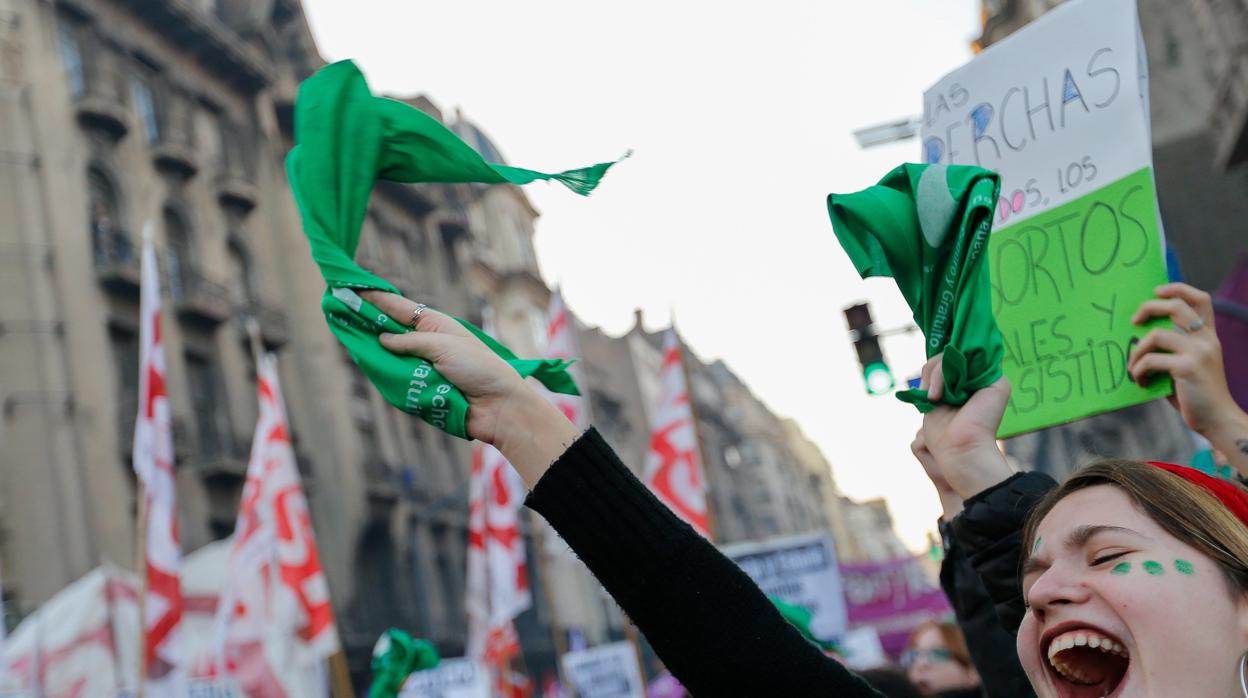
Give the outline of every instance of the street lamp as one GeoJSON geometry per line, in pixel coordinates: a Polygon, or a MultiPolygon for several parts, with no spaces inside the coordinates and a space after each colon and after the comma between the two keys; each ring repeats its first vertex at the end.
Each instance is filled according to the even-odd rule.
{"type": "Polygon", "coordinates": [[[921,127],[921,117],[914,116],[900,119],[855,130],[853,134],[860,148],[868,148],[909,139],[917,136],[921,127]]]}

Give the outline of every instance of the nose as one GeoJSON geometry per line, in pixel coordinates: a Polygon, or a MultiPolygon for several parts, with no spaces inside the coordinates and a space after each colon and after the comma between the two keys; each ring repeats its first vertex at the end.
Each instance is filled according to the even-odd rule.
{"type": "Polygon", "coordinates": [[[1032,584],[1025,594],[1025,599],[1034,615],[1043,623],[1046,614],[1059,607],[1083,603],[1089,599],[1090,591],[1078,576],[1062,569],[1061,565],[1054,565],[1042,573],[1032,584]]]}

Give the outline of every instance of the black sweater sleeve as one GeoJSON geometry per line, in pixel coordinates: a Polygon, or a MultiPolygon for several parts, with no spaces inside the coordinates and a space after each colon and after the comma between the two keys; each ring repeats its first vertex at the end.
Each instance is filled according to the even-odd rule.
{"type": "Polygon", "coordinates": [[[1037,472],[1018,473],[967,500],[962,511],[951,523],[952,534],[982,581],[985,589],[992,600],[1001,624],[1011,635],[1015,635],[1025,612],[1019,576],[1022,560],[1022,534],[1026,520],[1035,504],[1058,484],[1048,475],[1037,472]]]}
{"type": "Polygon", "coordinates": [[[674,675],[698,698],[721,696],[819,696],[823,698],[881,698],[879,694],[837,662],[826,657],[787,623],[747,575],[654,497],[623,464],[593,428],[573,444],[537,483],[526,502],[555,528],[641,630],[674,675]]]}
{"type": "Polygon", "coordinates": [[[941,531],[945,545],[945,555],[940,574],[941,585],[954,610],[957,622],[963,633],[973,663],[981,679],[983,694],[989,698],[1034,698],[1035,694],[1019,661],[1013,635],[1002,624],[982,579],[965,555],[964,551],[948,525],[941,525],[941,531]]]}

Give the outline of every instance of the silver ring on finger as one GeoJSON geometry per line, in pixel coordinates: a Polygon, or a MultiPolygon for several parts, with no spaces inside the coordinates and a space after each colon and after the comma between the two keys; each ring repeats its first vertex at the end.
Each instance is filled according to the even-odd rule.
{"type": "Polygon", "coordinates": [[[1185,334],[1190,334],[1198,331],[1207,325],[1203,318],[1198,317],[1196,320],[1182,328],[1185,334]]]}
{"type": "Polygon", "coordinates": [[[428,306],[422,303],[417,303],[407,324],[410,329],[415,330],[420,316],[427,310],[428,306]]]}

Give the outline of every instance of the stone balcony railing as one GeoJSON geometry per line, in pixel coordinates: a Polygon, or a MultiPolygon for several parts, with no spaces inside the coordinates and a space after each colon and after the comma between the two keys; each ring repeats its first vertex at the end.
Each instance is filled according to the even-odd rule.
{"type": "Polygon", "coordinates": [[[271,303],[253,298],[244,300],[236,306],[234,315],[244,336],[250,331],[249,326],[250,321],[254,319],[259,328],[261,340],[269,350],[278,349],[290,341],[290,334],[289,323],[285,311],[271,303]]]}
{"type": "Polygon", "coordinates": [[[94,262],[97,278],[101,284],[110,290],[127,294],[138,294],[141,276],[138,250],[131,238],[123,231],[107,227],[96,226],[92,231],[94,262]]]}
{"type": "Polygon", "coordinates": [[[224,284],[210,279],[195,269],[181,269],[178,273],[170,275],[170,294],[174,302],[176,313],[185,321],[210,326],[218,325],[229,317],[233,309],[228,289],[224,284]]]}
{"type": "Polygon", "coordinates": [[[82,90],[75,98],[74,106],[79,123],[86,127],[99,130],[116,140],[121,138],[129,131],[130,121],[123,90],[123,83],[117,63],[118,59],[112,51],[97,45],[84,68],[82,90]]]}

